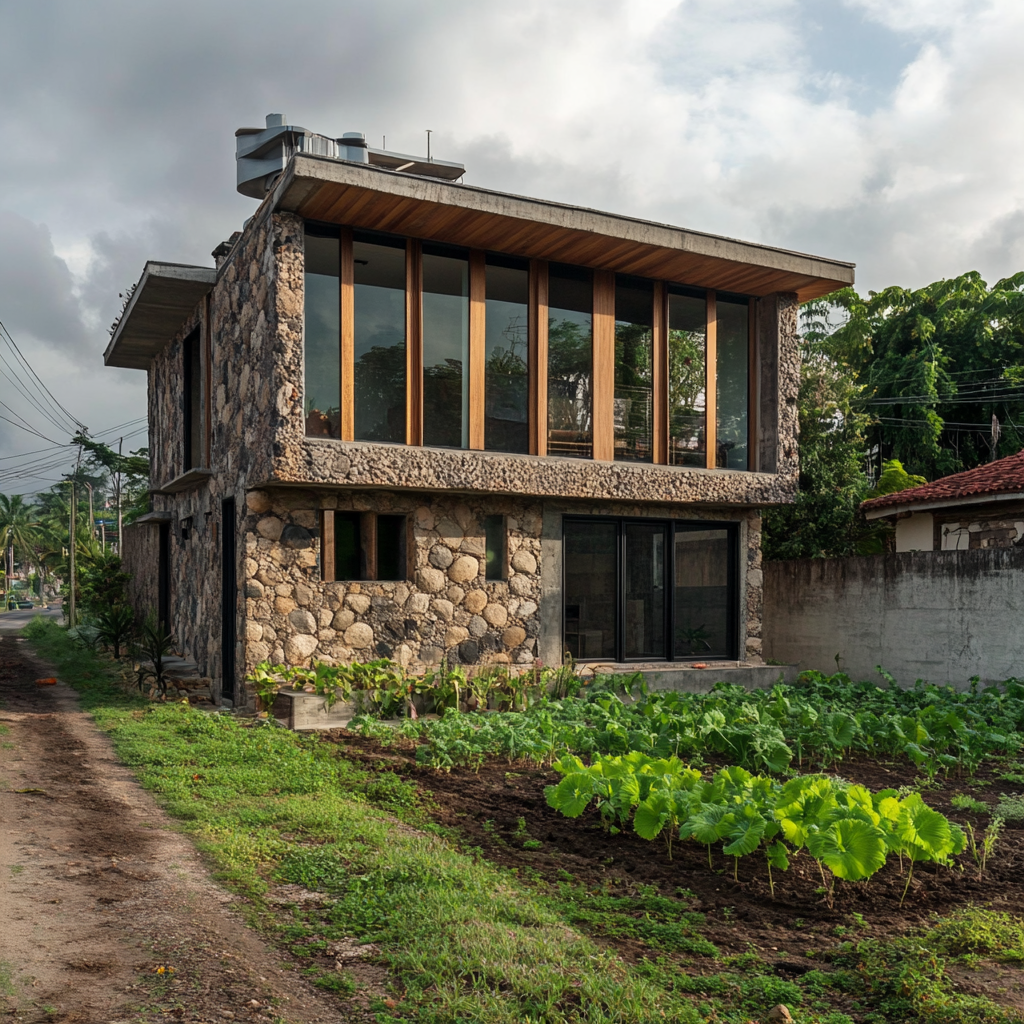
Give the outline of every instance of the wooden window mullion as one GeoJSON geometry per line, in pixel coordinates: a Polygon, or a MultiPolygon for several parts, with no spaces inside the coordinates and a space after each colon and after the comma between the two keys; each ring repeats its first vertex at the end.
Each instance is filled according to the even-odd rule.
{"type": "Polygon", "coordinates": [[[653,463],[658,464],[668,464],[669,427],[668,404],[668,383],[669,363],[667,289],[663,282],[654,282],[652,376],[653,404],[653,463]]]}
{"type": "Polygon", "coordinates": [[[534,260],[530,263],[529,282],[528,333],[528,400],[529,450],[532,455],[547,456],[548,409],[547,404],[548,370],[548,265],[546,261],[534,260]]]}
{"type": "Polygon", "coordinates": [[[331,510],[324,510],[321,514],[321,542],[320,546],[321,564],[321,578],[327,582],[335,581],[335,543],[334,522],[335,512],[331,510]]]}
{"type": "Polygon", "coordinates": [[[360,542],[362,551],[363,569],[363,578],[370,581],[377,580],[377,525],[376,514],[372,512],[363,512],[360,518],[360,542]]]}
{"type": "Polygon", "coordinates": [[[469,269],[469,425],[469,449],[480,450],[485,449],[486,363],[486,265],[484,251],[472,250],[470,254],[469,269]]]}
{"type": "Polygon", "coordinates": [[[340,373],[341,416],[340,433],[342,440],[350,441],[354,439],[354,269],[352,230],[347,228],[341,228],[340,235],[340,373]]]}
{"type": "Polygon", "coordinates": [[[717,464],[717,307],[715,290],[708,290],[707,297],[706,347],[705,372],[705,412],[706,466],[710,469],[716,468],[717,464]]]}
{"type": "Polygon", "coordinates": [[[752,296],[748,301],[748,408],[747,412],[748,434],[748,471],[757,471],[759,467],[759,376],[760,362],[758,357],[757,334],[757,302],[752,296]]]}
{"type": "Polygon", "coordinates": [[[408,445],[421,446],[423,442],[423,396],[422,251],[419,241],[409,239],[406,248],[406,441],[408,445]]]}
{"type": "Polygon", "coordinates": [[[592,456],[594,460],[609,461],[614,460],[614,397],[615,375],[615,274],[608,271],[594,271],[592,327],[593,349],[592,374],[592,456]]]}

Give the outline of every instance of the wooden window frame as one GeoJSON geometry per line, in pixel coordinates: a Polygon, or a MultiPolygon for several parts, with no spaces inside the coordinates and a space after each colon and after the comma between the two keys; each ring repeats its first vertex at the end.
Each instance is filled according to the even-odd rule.
{"type": "MultiPolygon", "coordinates": [[[[359,512],[359,534],[361,579],[355,580],[337,580],[335,569],[335,520],[336,510],[321,510],[320,517],[320,577],[322,582],[383,582],[394,583],[407,582],[413,578],[414,572],[415,533],[411,515],[403,513],[386,513],[390,515],[401,515],[406,521],[406,544],[405,575],[402,579],[378,581],[377,550],[377,512],[359,512]]],[[[346,515],[351,514],[348,510],[337,510],[346,515]]]]}
{"type": "Polygon", "coordinates": [[[354,441],[354,372],[355,368],[354,345],[354,264],[353,235],[351,228],[340,228],[340,273],[339,277],[340,297],[340,364],[341,376],[339,393],[341,397],[340,430],[341,440],[354,441]]]}
{"type": "Polygon", "coordinates": [[[706,293],[706,305],[707,311],[705,345],[705,426],[706,468],[717,470],[717,293],[709,289],[706,293]]]}
{"type": "Polygon", "coordinates": [[[468,372],[469,406],[468,449],[485,450],[486,364],[486,253],[481,250],[470,250],[469,261],[469,361],[468,372]]]}
{"type": "Polygon", "coordinates": [[[593,273],[592,349],[592,459],[596,461],[614,461],[615,317],[615,273],[596,269],[593,273]]]}
{"type": "Polygon", "coordinates": [[[547,398],[548,376],[548,332],[549,328],[548,273],[548,261],[531,260],[529,274],[528,314],[528,422],[530,455],[547,456],[548,417],[547,398]]]}
{"type": "MultiPolygon", "coordinates": [[[[592,461],[614,461],[615,272],[586,267],[593,273],[592,355],[592,461]]],[[[528,307],[528,426],[530,455],[547,457],[548,295],[548,262],[530,259],[528,307]]],[[[406,348],[406,445],[423,446],[423,360],[422,241],[406,238],[405,344],[406,348]]],[[[486,451],[486,251],[471,248],[469,255],[469,413],[468,450],[486,451]]],[[[668,282],[654,279],[652,388],[653,392],[652,463],[667,466],[670,452],[668,282]]],[[[354,280],[353,229],[340,226],[340,299],[341,440],[354,441],[354,280]]],[[[705,350],[705,468],[717,469],[717,292],[707,288],[705,350]]],[[[760,381],[758,338],[759,305],[755,297],[748,297],[748,472],[759,471],[760,381]]],[[[212,309],[207,296],[202,326],[202,412],[204,423],[204,467],[210,465],[212,453],[212,309]]]]}
{"type": "Polygon", "coordinates": [[[422,247],[420,241],[409,238],[406,243],[406,444],[410,446],[423,446],[423,358],[422,247]]]}

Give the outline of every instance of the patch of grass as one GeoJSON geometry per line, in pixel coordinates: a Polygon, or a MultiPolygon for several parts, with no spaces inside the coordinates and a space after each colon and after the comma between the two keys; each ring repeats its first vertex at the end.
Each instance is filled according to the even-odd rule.
{"type": "MultiPolygon", "coordinates": [[[[944,977],[942,957],[953,953],[929,952],[929,938],[846,943],[829,970],[811,971],[796,980],[780,978],[758,952],[725,959],[701,933],[704,917],[689,909],[686,889],[669,898],[647,886],[625,897],[611,889],[591,893],[567,876],[549,884],[533,872],[500,870],[486,862],[481,851],[458,847],[434,830],[412,786],[390,771],[375,771],[347,761],[338,745],[262,722],[200,712],[185,703],[152,704],[115,686],[111,666],[89,651],[74,647],[60,627],[40,622],[28,630],[39,650],[77,688],[123,759],[207,854],[224,883],[247,897],[246,914],[280,947],[302,957],[315,983],[340,995],[352,995],[353,979],[312,962],[331,942],[354,937],[375,943],[393,981],[391,999],[371,1003],[379,1024],[413,1020],[427,1024],[563,1024],[647,1024],[654,1021],[744,1023],[782,1001],[800,1024],[852,1024],[846,1009],[865,1022],[905,1021],[938,1024],[995,1024],[1015,1019],[989,1001],[958,996],[944,977]],[[270,888],[288,882],[322,894],[322,903],[282,910],[264,900],[270,888]],[[652,957],[632,964],[605,947],[619,938],[644,944],[652,957]],[[690,957],[716,973],[696,977],[684,969],[690,957]]],[[[935,949],[989,949],[989,955],[1013,960],[1021,944],[1011,919],[966,923],[936,924],[935,949]]],[[[530,841],[525,820],[516,830],[520,843],[530,841]]]]}
{"type": "Polygon", "coordinates": [[[930,947],[954,957],[979,956],[1006,962],[1024,962],[1024,922],[1004,912],[990,911],[978,908],[965,908],[937,921],[934,927],[925,937],[925,943],[930,947]]]}
{"type": "Polygon", "coordinates": [[[12,966],[8,961],[0,960],[0,996],[5,996],[9,997],[15,995],[15,987],[12,966]]]}
{"type": "Polygon", "coordinates": [[[993,811],[994,815],[1008,821],[1024,820],[1024,794],[1010,794],[1000,793],[998,803],[993,811]]]}
{"type": "Polygon", "coordinates": [[[984,802],[976,799],[967,794],[958,793],[951,797],[951,805],[955,808],[977,814],[985,814],[989,813],[989,806],[984,802]]]}
{"type": "Polygon", "coordinates": [[[24,865],[17,864],[15,865],[11,865],[10,870],[13,875],[17,875],[21,873],[26,869],[24,865]]]}

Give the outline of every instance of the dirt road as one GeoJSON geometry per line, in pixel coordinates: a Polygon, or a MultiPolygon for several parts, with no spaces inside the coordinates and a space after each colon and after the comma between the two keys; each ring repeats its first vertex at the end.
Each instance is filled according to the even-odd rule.
{"type": "Polygon", "coordinates": [[[196,852],[114,756],[108,740],[78,707],[74,693],[63,685],[40,687],[33,680],[51,673],[33,658],[25,640],[0,635],[0,1016],[13,1021],[52,1021],[112,1024],[160,1020],[334,1022],[348,1021],[331,996],[307,985],[283,956],[264,943],[233,910],[231,896],[211,881],[196,852]]]}

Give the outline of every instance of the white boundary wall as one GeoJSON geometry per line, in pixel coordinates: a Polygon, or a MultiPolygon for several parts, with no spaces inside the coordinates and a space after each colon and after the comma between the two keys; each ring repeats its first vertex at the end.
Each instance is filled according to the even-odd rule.
{"type": "Polygon", "coordinates": [[[964,687],[973,674],[990,683],[1014,676],[1024,678],[1024,548],[965,551],[913,552],[882,556],[764,562],[764,658],[834,673],[838,654],[840,668],[857,680],[880,680],[874,666],[883,665],[903,686],[911,686],[917,678],[964,687]]]}

